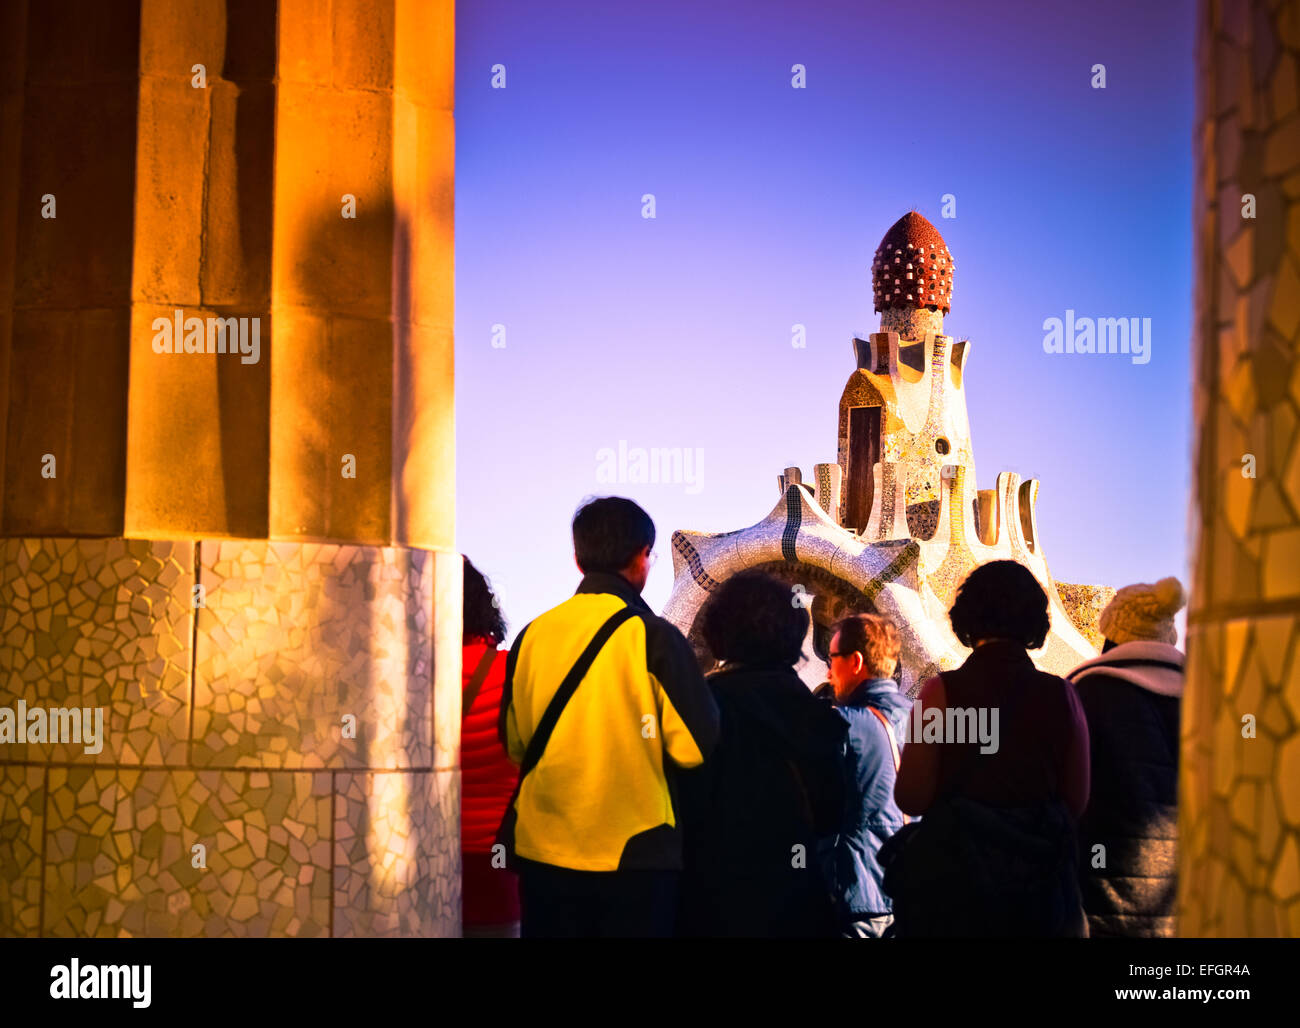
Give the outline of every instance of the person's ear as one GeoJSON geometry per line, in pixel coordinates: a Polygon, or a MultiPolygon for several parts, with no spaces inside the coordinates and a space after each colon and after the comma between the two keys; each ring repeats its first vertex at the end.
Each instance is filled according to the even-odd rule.
{"type": "Polygon", "coordinates": [[[852,658],[853,668],[853,674],[856,675],[860,673],[864,666],[864,658],[861,653],[855,651],[852,658]]]}

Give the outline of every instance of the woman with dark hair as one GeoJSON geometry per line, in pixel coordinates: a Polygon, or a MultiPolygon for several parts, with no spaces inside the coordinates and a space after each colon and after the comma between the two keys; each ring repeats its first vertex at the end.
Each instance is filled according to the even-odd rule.
{"type": "Polygon", "coordinates": [[[1088,801],[1089,745],[1086,721],[1074,688],[1064,679],[1037,670],[1026,650],[1042,648],[1050,627],[1046,594],[1028,568],[1006,559],[979,566],[964,580],[949,615],[957,640],[974,651],[961,667],[926,680],[913,711],[894,794],[903,812],[924,817],[892,837],[880,851],[885,890],[894,897],[895,936],[1015,937],[1074,936],[1086,934],[1076,876],[1075,826],[1088,801]]]}
{"type": "Polygon", "coordinates": [[[470,937],[519,936],[520,911],[517,876],[492,858],[496,832],[514,790],[518,771],[500,744],[497,731],[499,709],[502,697],[506,654],[496,648],[505,639],[506,625],[487,581],[466,556],[463,571],[462,710],[462,808],[463,936],[470,937]]]}
{"type": "Polygon", "coordinates": [[[843,808],[842,754],[848,727],[831,706],[814,697],[794,670],[809,624],[809,611],[794,601],[789,586],[760,573],[746,572],[727,579],[702,612],[704,639],[720,667],[707,678],[721,713],[721,735],[712,756],[699,768],[683,773],[679,778],[685,845],[679,934],[699,936],[790,937],[834,936],[837,932],[835,906],[817,865],[817,840],[836,831],[843,808]]]}

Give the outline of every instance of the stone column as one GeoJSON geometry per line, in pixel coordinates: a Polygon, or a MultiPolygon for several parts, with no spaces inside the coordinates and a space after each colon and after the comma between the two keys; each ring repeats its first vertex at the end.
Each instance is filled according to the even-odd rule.
{"type": "Polygon", "coordinates": [[[446,935],[459,933],[460,559],[454,544],[453,326],[453,5],[451,0],[217,0],[179,5],[163,0],[18,0],[0,15],[0,457],[0,708],[102,710],[99,741],[0,740],[0,935],[446,935]]]}
{"type": "Polygon", "coordinates": [[[1300,624],[1300,359],[1300,108],[1300,4],[1270,0],[1206,0],[1201,5],[1198,51],[1194,425],[1193,586],[1188,622],[1188,679],[1183,708],[1180,797],[1179,932],[1189,936],[1300,936],[1300,624]]]}

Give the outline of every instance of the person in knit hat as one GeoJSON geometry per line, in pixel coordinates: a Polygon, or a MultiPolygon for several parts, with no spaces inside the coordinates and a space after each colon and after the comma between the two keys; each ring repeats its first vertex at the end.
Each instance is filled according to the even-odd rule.
{"type": "Polygon", "coordinates": [[[1099,628],[1108,643],[1104,652],[1115,646],[1131,642],[1154,642],[1173,646],[1178,639],[1173,617],[1186,605],[1183,587],[1177,578],[1167,577],[1154,584],[1136,584],[1121,588],[1100,615],[1099,628]]]}
{"type": "Polygon", "coordinates": [[[1081,889],[1091,937],[1168,937],[1174,934],[1177,852],[1177,787],[1180,708],[1184,682],[1184,655],[1176,648],[1177,634],[1174,618],[1187,602],[1179,579],[1167,577],[1154,584],[1132,584],[1119,590],[1100,616],[1099,627],[1105,639],[1101,655],[1080,665],[1066,676],[1075,686],[1088,722],[1091,751],[1091,786],[1089,804],[1079,824],[1081,889]]]}

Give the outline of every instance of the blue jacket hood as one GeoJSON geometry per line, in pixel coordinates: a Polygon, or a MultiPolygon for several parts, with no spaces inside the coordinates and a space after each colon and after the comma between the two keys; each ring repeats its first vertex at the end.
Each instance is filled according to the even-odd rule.
{"type": "Polygon", "coordinates": [[[905,697],[892,679],[874,679],[862,682],[855,691],[842,706],[864,708],[870,706],[881,710],[891,722],[900,727],[905,724],[907,716],[912,707],[912,701],[905,697]]]}

